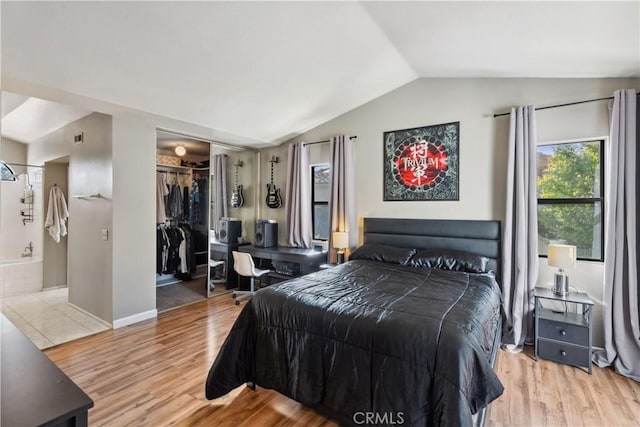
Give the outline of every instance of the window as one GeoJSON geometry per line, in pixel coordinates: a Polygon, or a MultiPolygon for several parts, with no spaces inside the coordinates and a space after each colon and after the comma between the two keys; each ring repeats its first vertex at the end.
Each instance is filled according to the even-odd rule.
{"type": "Polygon", "coordinates": [[[537,179],[539,251],[541,255],[547,256],[547,245],[551,243],[571,244],[577,247],[578,259],[603,261],[603,249],[604,217],[603,213],[604,199],[604,140],[589,140],[576,142],[539,145],[537,149],[537,179]]]}
{"type": "Polygon", "coordinates": [[[313,240],[328,240],[329,234],[329,212],[328,207],[329,195],[329,191],[330,168],[328,164],[311,165],[312,181],[312,208],[313,240]]]}
{"type": "Polygon", "coordinates": [[[0,180],[3,181],[15,181],[16,179],[15,175],[13,171],[4,161],[0,161],[0,180]]]}

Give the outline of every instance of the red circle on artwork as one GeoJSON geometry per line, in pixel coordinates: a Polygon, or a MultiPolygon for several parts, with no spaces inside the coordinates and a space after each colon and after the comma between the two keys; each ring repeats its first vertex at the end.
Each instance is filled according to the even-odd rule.
{"type": "Polygon", "coordinates": [[[397,180],[405,187],[412,190],[425,190],[434,187],[442,181],[446,175],[448,167],[448,154],[444,146],[437,140],[427,142],[423,139],[415,142],[406,142],[400,145],[396,150],[394,154],[394,174],[397,180]]]}

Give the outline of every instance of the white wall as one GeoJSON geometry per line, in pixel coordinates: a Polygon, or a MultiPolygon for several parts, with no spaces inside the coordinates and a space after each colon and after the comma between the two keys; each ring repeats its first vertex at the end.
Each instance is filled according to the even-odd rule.
{"type": "MultiPolygon", "coordinates": [[[[357,135],[356,156],[357,217],[396,217],[411,218],[504,220],[506,184],[508,117],[492,118],[493,113],[507,112],[513,106],[532,104],[543,106],[609,96],[618,88],[640,88],[639,79],[419,79],[309,131],[289,142],[323,140],[338,134],[357,135]],[[382,201],[382,138],[385,131],[460,121],[460,201],[386,202],[382,201]]],[[[539,141],[555,141],[608,135],[607,102],[595,102],[575,106],[544,110],[537,112],[539,141]]],[[[602,345],[601,307],[602,293],[602,264],[595,262],[579,262],[575,272],[570,272],[572,285],[589,293],[598,302],[595,311],[596,325],[594,339],[596,345],[602,345]]],[[[549,286],[554,270],[546,266],[546,259],[541,259],[539,286],[549,286]]],[[[286,143],[278,149],[263,150],[263,164],[272,153],[286,157],[286,143]]],[[[282,163],[277,174],[279,184],[283,186],[286,164],[282,163]]],[[[283,222],[284,212],[270,212],[270,216],[283,222]]],[[[267,182],[268,177],[266,169],[262,174],[262,182],[267,182]]]]}

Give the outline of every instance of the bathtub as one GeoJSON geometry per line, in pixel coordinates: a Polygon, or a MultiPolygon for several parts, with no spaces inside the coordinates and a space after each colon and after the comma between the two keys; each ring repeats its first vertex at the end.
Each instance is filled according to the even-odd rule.
{"type": "Polygon", "coordinates": [[[41,291],[43,287],[43,270],[42,259],[33,259],[28,257],[11,260],[6,260],[0,261],[0,298],[37,292],[41,291]]]}

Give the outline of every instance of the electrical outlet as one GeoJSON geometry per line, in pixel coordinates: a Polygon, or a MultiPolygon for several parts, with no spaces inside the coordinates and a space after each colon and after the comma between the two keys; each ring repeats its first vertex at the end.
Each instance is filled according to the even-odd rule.
{"type": "Polygon", "coordinates": [[[107,241],[109,237],[109,234],[107,229],[102,229],[101,236],[102,234],[102,239],[103,241],[107,241]]]}

